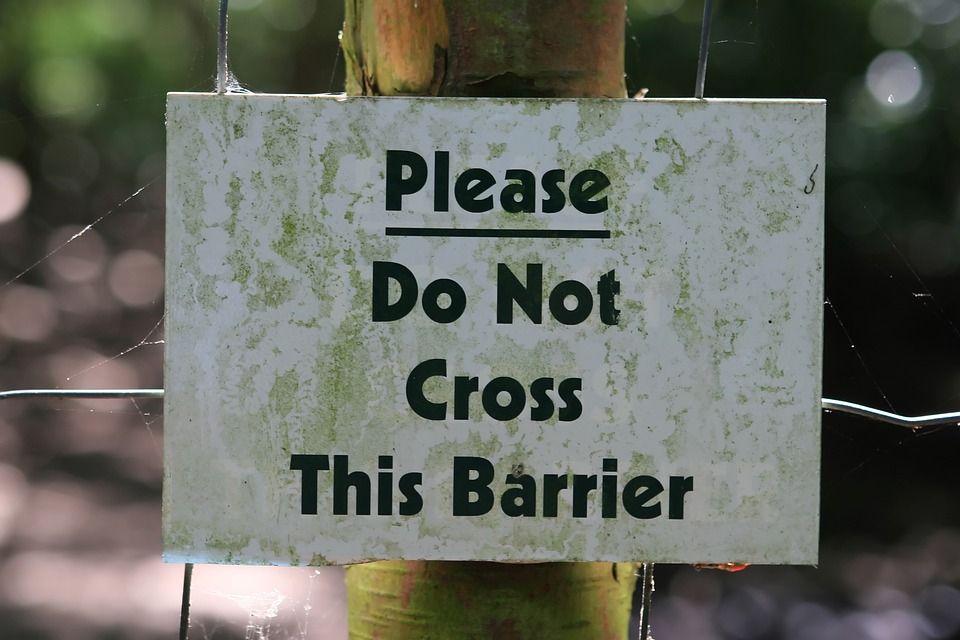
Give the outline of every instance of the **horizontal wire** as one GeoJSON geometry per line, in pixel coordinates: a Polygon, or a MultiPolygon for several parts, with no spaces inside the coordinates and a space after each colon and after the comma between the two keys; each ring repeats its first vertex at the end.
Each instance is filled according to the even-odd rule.
{"type": "MultiPolygon", "coordinates": [[[[909,417],[846,401],[826,398],[821,398],[821,408],[827,411],[846,413],[914,429],[930,426],[952,424],[960,424],[960,412],[916,416],[909,417]]],[[[0,399],[49,398],[53,399],[64,398],[113,399],[138,398],[164,398],[164,389],[29,389],[0,392],[0,399]]]]}
{"type": "Polygon", "coordinates": [[[164,394],[164,389],[104,389],[100,390],[86,389],[29,389],[27,390],[14,390],[0,392],[0,400],[6,399],[29,398],[81,398],[104,399],[145,398],[162,398],[164,394]]]}
{"type": "Polygon", "coordinates": [[[911,417],[901,415],[841,400],[823,398],[820,405],[824,410],[842,412],[914,429],[930,426],[952,424],[960,424],[960,412],[926,415],[911,417]]]}

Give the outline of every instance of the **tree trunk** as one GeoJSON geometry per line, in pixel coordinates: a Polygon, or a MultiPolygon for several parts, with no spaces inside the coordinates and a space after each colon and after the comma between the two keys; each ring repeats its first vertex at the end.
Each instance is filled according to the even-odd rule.
{"type": "MultiPolygon", "coordinates": [[[[351,95],[414,95],[496,97],[625,97],[623,54],[625,7],[623,0],[346,0],[343,46],[347,63],[347,93],[351,95]]],[[[378,638],[383,640],[492,638],[514,640],[581,638],[618,639],[627,638],[631,599],[636,581],[634,565],[602,563],[509,564],[454,562],[402,562],[386,561],[354,566],[347,570],[350,639],[378,638]]]]}
{"type": "Polygon", "coordinates": [[[624,72],[624,0],[406,0],[346,0],[343,46],[347,63],[347,94],[352,95],[414,95],[496,97],[625,97],[624,72]]]}
{"type": "Polygon", "coordinates": [[[624,639],[628,630],[631,602],[635,584],[635,566],[631,563],[566,563],[510,564],[483,562],[440,562],[382,561],[347,568],[350,639],[455,639],[540,640],[624,639]]]}

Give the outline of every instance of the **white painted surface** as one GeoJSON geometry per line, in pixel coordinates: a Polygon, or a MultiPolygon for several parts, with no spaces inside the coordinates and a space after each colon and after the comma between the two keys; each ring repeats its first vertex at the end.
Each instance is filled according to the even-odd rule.
{"type": "Polygon", "coordinates": [[[566,100],[427,99],[171,94],[168,113],[168,165],[164,551],[170,561],[297,564],[349,563],[367,559],[592,560],[813,564],[817,561],[819,491],[824,109],[820,101],[566,100]],[[429,401],[453,403],[454,376],[477,376],[479,387],[502,375],[528,386],[537,378],[582,379],[582,414],[574,420],[531,420],[529,398],[521,417],[502,422],[485,415],[478,393],[471,396],[468,419],[425,420],[406,401],[407,378],[419,362],[446,359],[448,380],[433,378],[424,389],[429,401]],[[607,211],[584,215],[568,204],[558,213],[466,213],[456,202],[452,181],[468,167],[487,169],[501,183],[506,169],[565,170],[566,182],[582,169],[599,169],[610,179],[607,211]],[[527,264],[542,264],[545,287],[573,278],[595,290],[600,275],[615,270],[619,324],[604,324],[596,307],[584,323],[567,326],[552,319],[545,302],[543,323],[534,325],[514,304],[514,324],[496,323],[497,263],[504,263],[523,281],[527,264]],[[377,261],[404,264],[421,283],[449,277],[467,294],[464,314],[451,324],[433,323],[419,306],[398,322],[372,321],[372,269],[377,261]],[[294,455],[348,456],[350,471],[364,471],[371,479],[372,513],[378,513],[378,456],[393,456],[393,515],[356,515],[352,488],[348,515],[333,515],[333,471],[318,471],[317,515],[301,514],[303,472],[289,469],[294,455]],[[588,493],[586,517],[574,517],[570,489],[560,492],[557,517],[543,517],[543,474],[616,477],[617,517],[601,517],[602,490],[588,493]],[[495,468],[495,504],[485,516],[453,516],[454,457],[484,458],[495,468]],[[399,211],[385,210],[386,150],[416,151],[432,172],[422,192],[404,197],[399,211]],[[610,231],[611,238],[441,238],[386,235],[387,227],[610,231]],[[498,497],[514,469],[537,483],[536,516],[508,517],[498,497]],[[660,517],[638,518],[627,513],[619,494],[636,475],[657,478],[666,490],[642,506],[662,505],[660,517]],[[450,152],[450,211],[434,212],[433,167],[437,149],[450,152]],[[400,475],[422,472],[422,509],[414,515],[398,515],[400,475]],[[682,495],[683,517],[669,517],[670,478],[693,478],[693,490],[682,495]],[[618,472],[603,474],[603,459],[616,459],[618,472]]]}

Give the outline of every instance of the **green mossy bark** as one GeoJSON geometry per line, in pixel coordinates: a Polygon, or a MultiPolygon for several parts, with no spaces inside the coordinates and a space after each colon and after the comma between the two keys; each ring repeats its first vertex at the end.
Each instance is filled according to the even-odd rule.
{"type": "MultiPolygon", "coordinates": [[[[625,97],[623,57],[625,2],[621,0],[347,0],[342,44],[347,64],[347,95],[414,95],[494,97],[625,97]]],[[[480,639],[517,640],[567,639],[626,640],[636,576],[633,564],[579,563],[506,564],[495,563],[382,561],[347,568],[350,640],[449,640],[480,639]]]]}
{"type": "Polygon", "coordinates": [[[444,53],[447,47],[447,25],[442,0],[346,0],[345,19],[342,42],[346,63],[346,94],[351,95],[438,95],[444,68],[444,53]]]}
{"type": "Polygon", "coordinates": [[[347,94],[352,95],[424,95],[490,97],[625,97],[624,72],[624,38],[625,2],[621,0],[355,0],[346,0],[346,19],[342,42],[347,62],[347,94]]]}
{"type": "Polygon", "coordinates": [[[621,640],[627,637],[631,601],[636,579],[633,563],[556,563],[526,564],[384,561],[346,568],[349,605],[349,633],[352,640],[384,639],[395,640],[453,639],[460,640],[541,640],[547,638],[554,640],[621,640]]]}

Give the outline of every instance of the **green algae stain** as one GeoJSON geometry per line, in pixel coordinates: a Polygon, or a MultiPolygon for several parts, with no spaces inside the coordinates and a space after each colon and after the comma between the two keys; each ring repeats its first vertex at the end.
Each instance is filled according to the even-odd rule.
{"type": "Polygon", "coordinates": [[[725,481],[720,481],[710,497],[710,504],[714,512],[720,513],[724,513],[729,510],[729,506],[732,499],[732,492],[729,483],[725,481]]]}
{"type": "Polygon", "coordinates": [[[206,547],[212,551],[217,551],[227,564],[231,564],[237,559],[243,558],[243,551],[249,547],[251,538],[247,535],[225,533],[217,537],[211,536],[205,540],[206,547]]]}
{"type": "Polygon", "coordinates": [[[248,258],[244,252],[240,250],[234,250],[229,253],[227,257],[227,263],[232,269],[232,274],[231,279],[241,285],[241,289],[245,290],[249,284],[252,274],[252,269],[248,261],[248,258]]]}
{"type": "Polygon", "coordinates": [[[611,202],[626,202],[631,177],[636,176],[636,163],[631,163],[632,154],[619,145],[615,145],[608,151],[602,152],[596,155],[591,159],[590,168],[602,171],[610,180],[612,193],[607,194],[611,202]]]}
{"type": "MultiPolygon", "coordinates": [[[[164,526],[163,537],[164,547],[170,549],[184,550],[193,547],[193,528],[183,523],[171,523],[164,526]]],[[[165,505],[165,510],[170,509],[165,505]]]]}
{"type": "MultiPolygon", "coordinates": [[[[741,318],[731,318],[719,317],[719,311],[714,321],[713,328],[715,345],[711,363],[716,367],[720,366],[721,361],[734,355],[736,351],[735,344],[739,337],[745,323],[745,320],[741,318]]],[[[719,370],[717,374],[719,379],[719,370]]]]}
{"type": "Polygon", "coordinates": [[[674,172],[678,174],[686,173],[688,157],[686,153],[678,142],[675,139],[662,136],[655,140],[655,150],[659,153],[664,153],[670,156],[671,162],[674,167],[674,172]]]}
{"type": "Polygon", "coordinates": [[[263,326],[253,329],[245,342],[245,348],[252,351],[257,348],[266,336],[267,332],[263,326]]]}
{"type": "Polygon", "coordinates": [[[610,174],[621,174],[626,170],[630,168],[630,161],[632,154],[619,145],[614,145],[612,149],[595,155],[592,159],[591,164],[591,168],[599,169],[610,177],[610,174]]]}
{"type": "Polygon", "coordinates": [[[289,260],[298,260],[300,252],[296,250],[298,238],[301,233],[301,229],[295,217],[289,213],[284,213],[281,217],[281,235],[279,239],[275,240],[271,243],[272,248],[281,256],[289,260]]]}
{"type": "Polygon", "coordinates": [[[765,360],[761,370],[772,378],[782,378],[785,376],[785,372],[777,366],[776,357],[768,356],[765,360]]]}
{"type": "Polygon", "coordinates": [[[258,390],[258,384],[257,377],[262,368],[262,364],[252,364],[242,369],[237,379],[236,387],[239,393],[245,396],[251,397],[256,395],[258,390]]]}
{"type": "Polygon", "coordinates": [[[653,181],[655,189],[665,192],[669,192],[671,179],[676,176],[683,176],[687,171],[689,158],[686,153],[680,145],[675,139],[662,136],[655,140],[655,148],[656,152],[668,155],[670,159],[670,164],[663,173],[655,177],[653,181]]]}
{"type": "Polygon", "coordinates": [[[311,213],[287,212],[281,215],[279,236],[272,240],[270,246],[285,262],[305,276],[311,290],[320,306],[319,313],[325,315],[329,313],[333,303],[328,288],[334,277],[332,271],[339,262],[349,263],[349,259],[342,255],[335,238],[320,218],[327,216],[323,209],[320,216],[311,213]]]}
{"type": "Polygon", "coordinates": [[[350,149],[350,154],[359,157],[370,157],[372,153],[368,144],[367,140],[370,131],[376,127],[373,120],[361,114],[361,117],[352,120],[350,124],[350,129],[354,136],[344,145],[350,149]]]}
{"type": "Polygon", "coordinates": [[[230,178],[229,190],[226,196],[225,200],[233,215],[235,216],[239,215],[240,208],[244,198],[242,190],[242,182],[238,176],[235,174],[230,178]]]}
{"type": "Polygon", "coordinates": [[[222,304],[224,297],[217,293],[218,279],[214,276],[203,276],[197,288],[196,295],[196,299],[203,308],[210,311],[218,309],[222,304]]]}
{"type": "Polygon", "coordinates": [[[634,452],[631,457],[629,470],[637,474],[643,474],[652,475],[656,473],[657,469],[657,462],[655,456],[638,452],[634,452]]]}
{"type": "Polygon", "coordinates": [[[294,289],[294,282],[279,275],[277,267],[269,263],[259,262],[257,272],[254,278],[255,287],[253,292],[248,294],[247,305],[252,310],[261,310],[266,307],[275,309],[291,299],[294,289]]]}
{"type": "Polygon", "coordinates": [[[329,194],[334,192],[336,188],[336,179],[340,169],[341,159],[353,149],[352,145],[345,143],[336,143],[332,141],[324,146],[324,150],[320,157],[320,161],[322,166],[321,173],[321,179],[319,186],[323,194],[329,194]]]}
{"type": "Polygon", "coordinates": [[[576,129],[581,141],[601,138],[611,131],[617,121],[615,113],[610,110],[607,102],[598,100],[582,100],[577,102],[579,117],[576,129]]]}
{"type": "Polygon", "coordinates": [[[684,409],[679,412],[674,414],[670,414],[666,417],[676,425],[671,435],[661,441],[668,459],[672,462],[677,460],[684,449],[686,440],[685,437],[690,425],[686,424],[685,415],[688,409],[684,409]]]}
{"type": "Polygon", "coordinates": [[[276,378],[268,394],[271,413],[280,416],[285,416],[290,414],[294,409],[296,395],[299,389],[299,378],[295,370],[289,370],[276,378]]]}
{"type": "Polygon", "coordinates": [[[682,342],[686,351],[690,352],[694,350],[698,344],[702,342],[703,337],[698,318],[700,312],[693,303],[691,293],[689,259],[685,253],[680,258],[676,272],[679,279],[678,295],[676,304],[673,309],[670,325],[682,342]]]}
{"type": "Polygon", "coordinates": [[[625,383],[628,388],[634,388],[638,380],[639,353],[634,352],[623,359],[625,374],[625,383]]]}
{"type": "Polygon", "coordinates": [[[654,177],[653,182],[654,188],[659,191],[665,192],[669,192],[670,182],[670,176],[665,173],[654,177]]]}
{"type": "Polygon", "coordinates": [[[733,131],[729,129],[727,131],[727,138],[723,145],[720,149],[719,154],[720,159],[727,165],[733,165],[739,160],[741,152],[740,146],[737,143],[733,131]]]}
{"type": "Polygon", "coordinates": [[[271,165],[278,166],[284,164],[292,150],[296,148],[298,139],[298,124],[293,122],[290,115],[283,107],[279,106],[267,113],[268,121],[264,129],[262,152],[263,156],[271,165]]]}
{"type": "Polygon", "coordinates": [[[727,250],[732,253],[743,251],[749,251],[749,246],[750,234],[745,228],[741,227],[727,234],[724,239],[727,250]]]}
{"type": "Polygon", "coordinates": [[[783,211],[771,211],[766,213],[766,220],[762,226],[762,227],[767,233],[772,234],[779,233],[787,230],[787,223],[791,221],[791,216],[787,213],[783,211]]]}
{"type": "Polygon", "coordinates": [[[489,143],[488,146],[488,160],[492,160],[497,159],[503,156],[506,151],[507,145],[506,143],[489,143]]]}
{"type": "Polygon", "coordinates": [[[368,406],[380,397],[380,391],[372,386],[368,374],[375,366],[362,334],[366,317],[360,312],[351,313],[336,329],[329,342],[321,347],[317,355],[312,378],[315,388],[324,390],[317,398],[317,408],[314,421],[310,428],[322,443],[331,443],[339,430],[356,429],[358,425],[369,423],[368,406]]]}
{"type": "Polygon", "coordinates": [[[551,107],[554,102],[550,100],[523,99],[521,100],[513,101],[514,104],[519,103],[522,115],[529,116],[540,116],[543,112],[551,107]]]}
{"type": "MultiPolygon", "coordinates": [[[[715,453],[714,460],[721,462],[733,462],[736,457],[736,453],[729,449],[724,449],[716,454],[715,453]]],[[[726,439],[729,440],[729,433],[725,432],[726,439]]]]}

